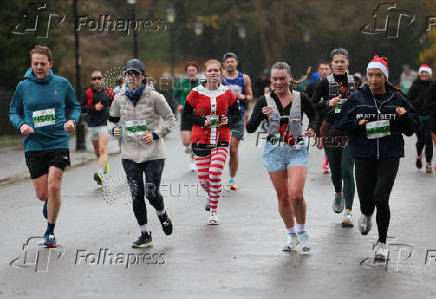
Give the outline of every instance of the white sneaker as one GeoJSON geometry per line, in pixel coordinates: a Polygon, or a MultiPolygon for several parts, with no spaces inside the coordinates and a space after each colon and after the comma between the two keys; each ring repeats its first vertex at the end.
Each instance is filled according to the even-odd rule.
{"type": "Polygon", "coordinates": [[[192,172],[196,172],[197,171],[197,167],[196,167],[195,163],[191,163],[190,166],[190,171],[192,172]]]}
{"type": "Polygon", "coordinates": [[[298,245],[297,235],[295,234],[288,234],[288,240],[285,246],[284,245],[283,251],[288,252],[296,252],[297,250],[297,243],[298,245]]]}
{"type": "Polygon", "coordinates": [[[210,212],[208,222],[209,225],[218,225],[219,223],[218,216],[214,213],[210,212]]]}
{"type": "Polygon", "coordinates": [[[311,241],[307,232],[305,231],[301,232],[300,231],[297,235],[297,238],[303,251],[305,252],[310,251],[312,247],[311,242],[311,241]]]}
{"type": "Polygon", "coordinates": [[[372,220],[371,222],[372,215],[368,216],[366,216],[363,214],[361,214],[361,215],[358,222],[359,229],[362,235],[367,235],[370,230],[371,230],[372,226],[372,220]]]}
{"type": "Polygon", "coordinates": [[[389,251],[387,244],[379,242],[378,242],[376,246],[374,260],[376,262],[384,262],[388,259],[388,255],[389,251]]]}

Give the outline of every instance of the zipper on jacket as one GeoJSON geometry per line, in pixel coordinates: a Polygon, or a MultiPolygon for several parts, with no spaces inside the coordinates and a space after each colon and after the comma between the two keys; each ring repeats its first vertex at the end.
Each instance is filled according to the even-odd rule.
{"type": "MultiPolygon", "coordinates": [[[[380,110],[383,105],[384,104],[392,99],[395,94],[393,93],[388,99],[384,101],[380,104],[380,109],[377,105],[377,102],[375,98],[374,94],[371,89],[372,88],[369,88],[373,97],[374,103],[377,110],[377,120],[381,120],[378,118],[380,118],[381,110],[380,110]]],[[[377,138],[377,160],[381,159],[380,158],[380,141],[379,143],[380,138],[377,138]]]]}

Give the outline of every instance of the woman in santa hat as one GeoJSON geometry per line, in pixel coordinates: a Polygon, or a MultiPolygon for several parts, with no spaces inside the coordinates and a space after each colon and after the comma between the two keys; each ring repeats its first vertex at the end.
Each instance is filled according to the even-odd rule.
{"type": "Polygon", "coordinates": [[[390,219],[389,198],[398,171],[400,158],[404,157],[404,142],[402,134],[409,136],[416,132],[420,121],[416,111],[413,107],[388,80],[389,74],[387,58],[375,56],[373,60],[368,64],[367,71],[368,83],[359,88],[344,104],[335,124],[337,129],[348,134],[351,152],[355,162],[356,185],[360,202],[361,215],[358,226],[362,235],[367,235],[372,226],[372,215],[377,207],[376,221],[378,229],[378,243],[375,250],[375,261],[386,261],[388,250],[386,240],[390,219]]]}
{"type": "Polygon", "coordinates": [[[432,173],[432,167],[431,163],[433,155],[433,148],[430,124],[430,116],[429,111],[425,109],[424,104],[431,85],[432,68],[428,65],[424,64],[419,67],[419,78],[415,80],[408,94],[408,99],[417,111],[421,120],[423,125],[422,130],[417,131],[417,141],[416,145],[417,151],[416,167],[421,170],[422,166],[422,152],[425,146],[426,168],[426,173],[432,173]]]}

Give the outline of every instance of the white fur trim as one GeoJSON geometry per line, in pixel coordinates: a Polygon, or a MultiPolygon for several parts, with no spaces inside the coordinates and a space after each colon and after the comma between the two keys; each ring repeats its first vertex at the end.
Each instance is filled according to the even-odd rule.
{"type": "Polygon", "coordinates": [[[432,69],[428,67],[420,67],[419,70],[419,74],[423,71],[425,71],[429,73],[431,77],[432,73],[432,69]]]}
{"type": "Polygon", "coordinates": [[[388,80],[389,74],[389,72],[386,66],[380,62],[376,62],[372,61],[368,63],[367,71],[368,73],[368,69],[372,68],[376,68],[381,70],[386,77],[387,81],[388,80]]]}

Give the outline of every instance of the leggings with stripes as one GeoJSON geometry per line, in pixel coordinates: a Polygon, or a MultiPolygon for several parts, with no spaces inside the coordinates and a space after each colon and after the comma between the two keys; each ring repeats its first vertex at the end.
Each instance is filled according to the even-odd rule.
{"type": "Polygon", "coordinates": [[[210,212],[215,213],[217,209],[220,196],[221,192],[221,177],[224,167],[228,153],[228,147],[217,145],[219,146],[208,150],[202,149],[196,149],[193,145],[193,151],[195,155],[195,161],[198,171],[198,175],[199,181],[202,187],[206,192],[210,199],[210,212]]]}

